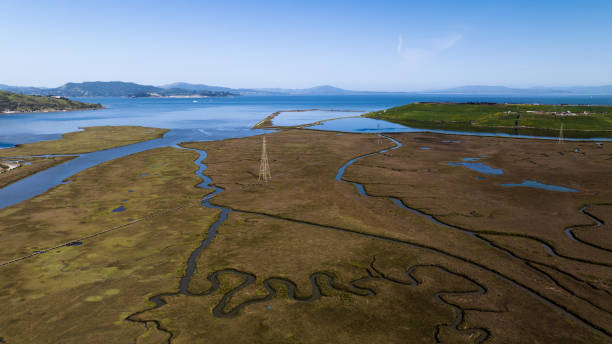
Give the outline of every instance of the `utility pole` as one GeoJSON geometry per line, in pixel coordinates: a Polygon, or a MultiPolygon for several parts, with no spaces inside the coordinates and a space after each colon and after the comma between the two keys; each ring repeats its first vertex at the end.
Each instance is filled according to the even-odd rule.
{"type": "Polygon", "coordinates": [[[377,127],[377,134],[378,138],[377,142],[379,145],[383,142],[382,141],[380,130],[380,124],[378,124],[377,127]]]}
{"type": "Polygon", "coordinates": [[[266,139],[265,135],[263,136],[262,153],[260,163],[259,176],[258,180],[261,181],[263,180],[265,182],[271,180],[271,176],[270,171],[268,160],[266,144],[266,139]]]}
{"type": "Polygon", "coordinates": [[[563,133],[564,124],[562,121],[560,128],[559,135],[558,139],[557,144],[562,144],[564,142],[564,138],[563,133]]]}

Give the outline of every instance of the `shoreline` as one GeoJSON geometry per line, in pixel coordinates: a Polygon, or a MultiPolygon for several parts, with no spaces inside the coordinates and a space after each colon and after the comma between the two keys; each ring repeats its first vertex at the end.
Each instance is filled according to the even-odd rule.
{"type": "MultiPolygon", "coordinates": [[[[496,129],[515,129],[515,127],[485,127],[476,126],[482,131],[467,131],[439,128],[415,127],[406,125],[402,123],[390,120],[367,117],[368,113],[362,115],[331,118],[308,123],[290,126],[284,126],[274,125],[273,120],[274,118],[284,112],[332,111],[335,112],[364,112],[357,110],[325,109],[306,109],[302,110],[279,110],[269,115],[255,124],[251,129],[305,129],[319,131],[327,131],[343,133],[352,133],[352,131],[344,130],[313,128],[312,127],[336,120],[355,118],[360,118],[383,121],[391,123],[399,124],[406,127],[406,131],[381,131],[381,133],[423,132],[436,133],[451,135],[512,138],[523,139],[548,140],[558,140],[558,135],[546,136],[522,134],[516,134],[504,132],[495,132],[496,129]],[[491,129],[491,131],[483,131],[487,129],[491,129]]],[[[603,141],[611,141],[612,137],[576,137],[570,134],[598,132],[603,132],[612,134],[612,130],[576,130],[568,129],[564,132],[566,135],[563,140],[570,141],[580,141],[591,142],[600,140],[603,141]]],[[[558,133],[558,130],[552,129],[543,129],[527,127],[520,127],[516,129],[531,131],[541,131],[545,132],[558,133]]],[[[375,128],[371,128],[372,131],[363,131],[366,133],[375,133],[375,128]]]]}
{"type": "Polygon", "coordinates": [[[52,110],[52,109],[36,111],[6,111],[0,112],[0,115],[24,114],[35,113],[47,113],[68,112],[80,111],[99,110],[103,110],[107,108],[103,106],[102,107],[90,108],[76,109],[52,110]]]}

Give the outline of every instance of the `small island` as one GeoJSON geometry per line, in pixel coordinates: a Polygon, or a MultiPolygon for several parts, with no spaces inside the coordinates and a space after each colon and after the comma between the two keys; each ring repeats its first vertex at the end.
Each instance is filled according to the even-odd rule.
{"type": "Polygon", "coordinates": [[[366,114],[365,117],[385,120],[412,127],[428,129],[473,132],[490,132],[539,136],[557,136],[562,126],[566,137],[584,138],[595,137],[612,137],[612,106],[572,105],[506,104],[482,102],[454,103],[450,102],[418,102],[366,114]]]}
{"type": "Polygon", "coordinates": [[[11,92],[0,91],[0,113],[6,114],[13,113],[38,112],[67,111],[77,110],[98,109],[104,108],[101,104],[87,103],[71,100],[67,98],[58,96],[25,95],[11,92]]]}

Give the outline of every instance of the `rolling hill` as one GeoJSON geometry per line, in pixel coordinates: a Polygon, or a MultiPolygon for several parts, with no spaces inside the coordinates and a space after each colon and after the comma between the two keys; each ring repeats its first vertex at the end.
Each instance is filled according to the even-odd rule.
{"type": "Polygon", "coordinates": [[[103,107],[99,104],[85,103],[55,96],[48,96],[26,95],[10,92],[0,91],[0,113],[26,112],[51,111],[64,111],[90,109],[99,109],[103,107]]]}

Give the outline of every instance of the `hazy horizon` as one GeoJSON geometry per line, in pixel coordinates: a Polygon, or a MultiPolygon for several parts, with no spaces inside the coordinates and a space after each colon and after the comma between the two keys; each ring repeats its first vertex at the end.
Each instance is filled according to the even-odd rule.
{"type": "Polygon", "coordinates": [[[127,3],[116,1],[77,3],[65,2],[21,1],[0,4],[0,29],[7,33],[0,40],[7,53],[0,55],[0,83],[16,86],[56,87],[69,82],[96,81],[122,81],[153,85],[183,82],[238,88],[308,88],[321,85],[332,85],[343,89],[381,91],[420,91],[470,85],[484,85],[522,88],[537,87],[596,86],[612,84],[612,23],[609,19],[612,3],[607,1],[567,2],[542,1],[535,4],[527,1],[497,2],[474,1],[460,4],[449,1],[422,4],[388,1],[367,4],[342,1],[331,4],[316,1],[302,4],[268,1],[254,3],[239,1],[221,3],[186,1],[169,3],[139,1],[127,3]]]}
{"type": "MultiPolygon", "coordinates": [[[[472,87],[476,88],[481,87],[506,87],[510,89],[521,89],[528,90],[532,89],[536,90],[541,89],[549,89],[553,90],[556,88],[562,89],[569,88],[592,87],[612,87],[612,83],[608,84],[594,85],[549,86],[543,85],[524,87],[509,87],[505,85],[459,85],[446,87],[422,89],[402,90],[375,90],[372,92],[376,92],[421,93],[425,93],[428,91],[450,90],[455,88],[468,87],[472,87]]],[[[70,81],[60,84],[62,85],[48,86],[24,85],[9,85],[0,81],[0,85],[19,87],[55,88],[70,83],[103,82],[117,82],[134,83],[147,86],[163,87],[178,83],[184,83],[183,81],[179,81],[162,84],[145,84],[132,81],[122,80],[84,80],[82,81],[70,81]]],[[[338,87],[334,85],[327,85],[320,84],[299,88],[271,87],[250,87],[246,86],[232,87],[233,89],[272,90],[310,89],[320,87],[338,87]]],[[[213,86],[218,87],[227,87],[226,85],[220,84],[212,84],[201,82],[188,82],[188,84],[213,86]]],[[[373,90],[365,89],[353,89],[339,88],[344,90],[369,92],[373,90]]]]}

